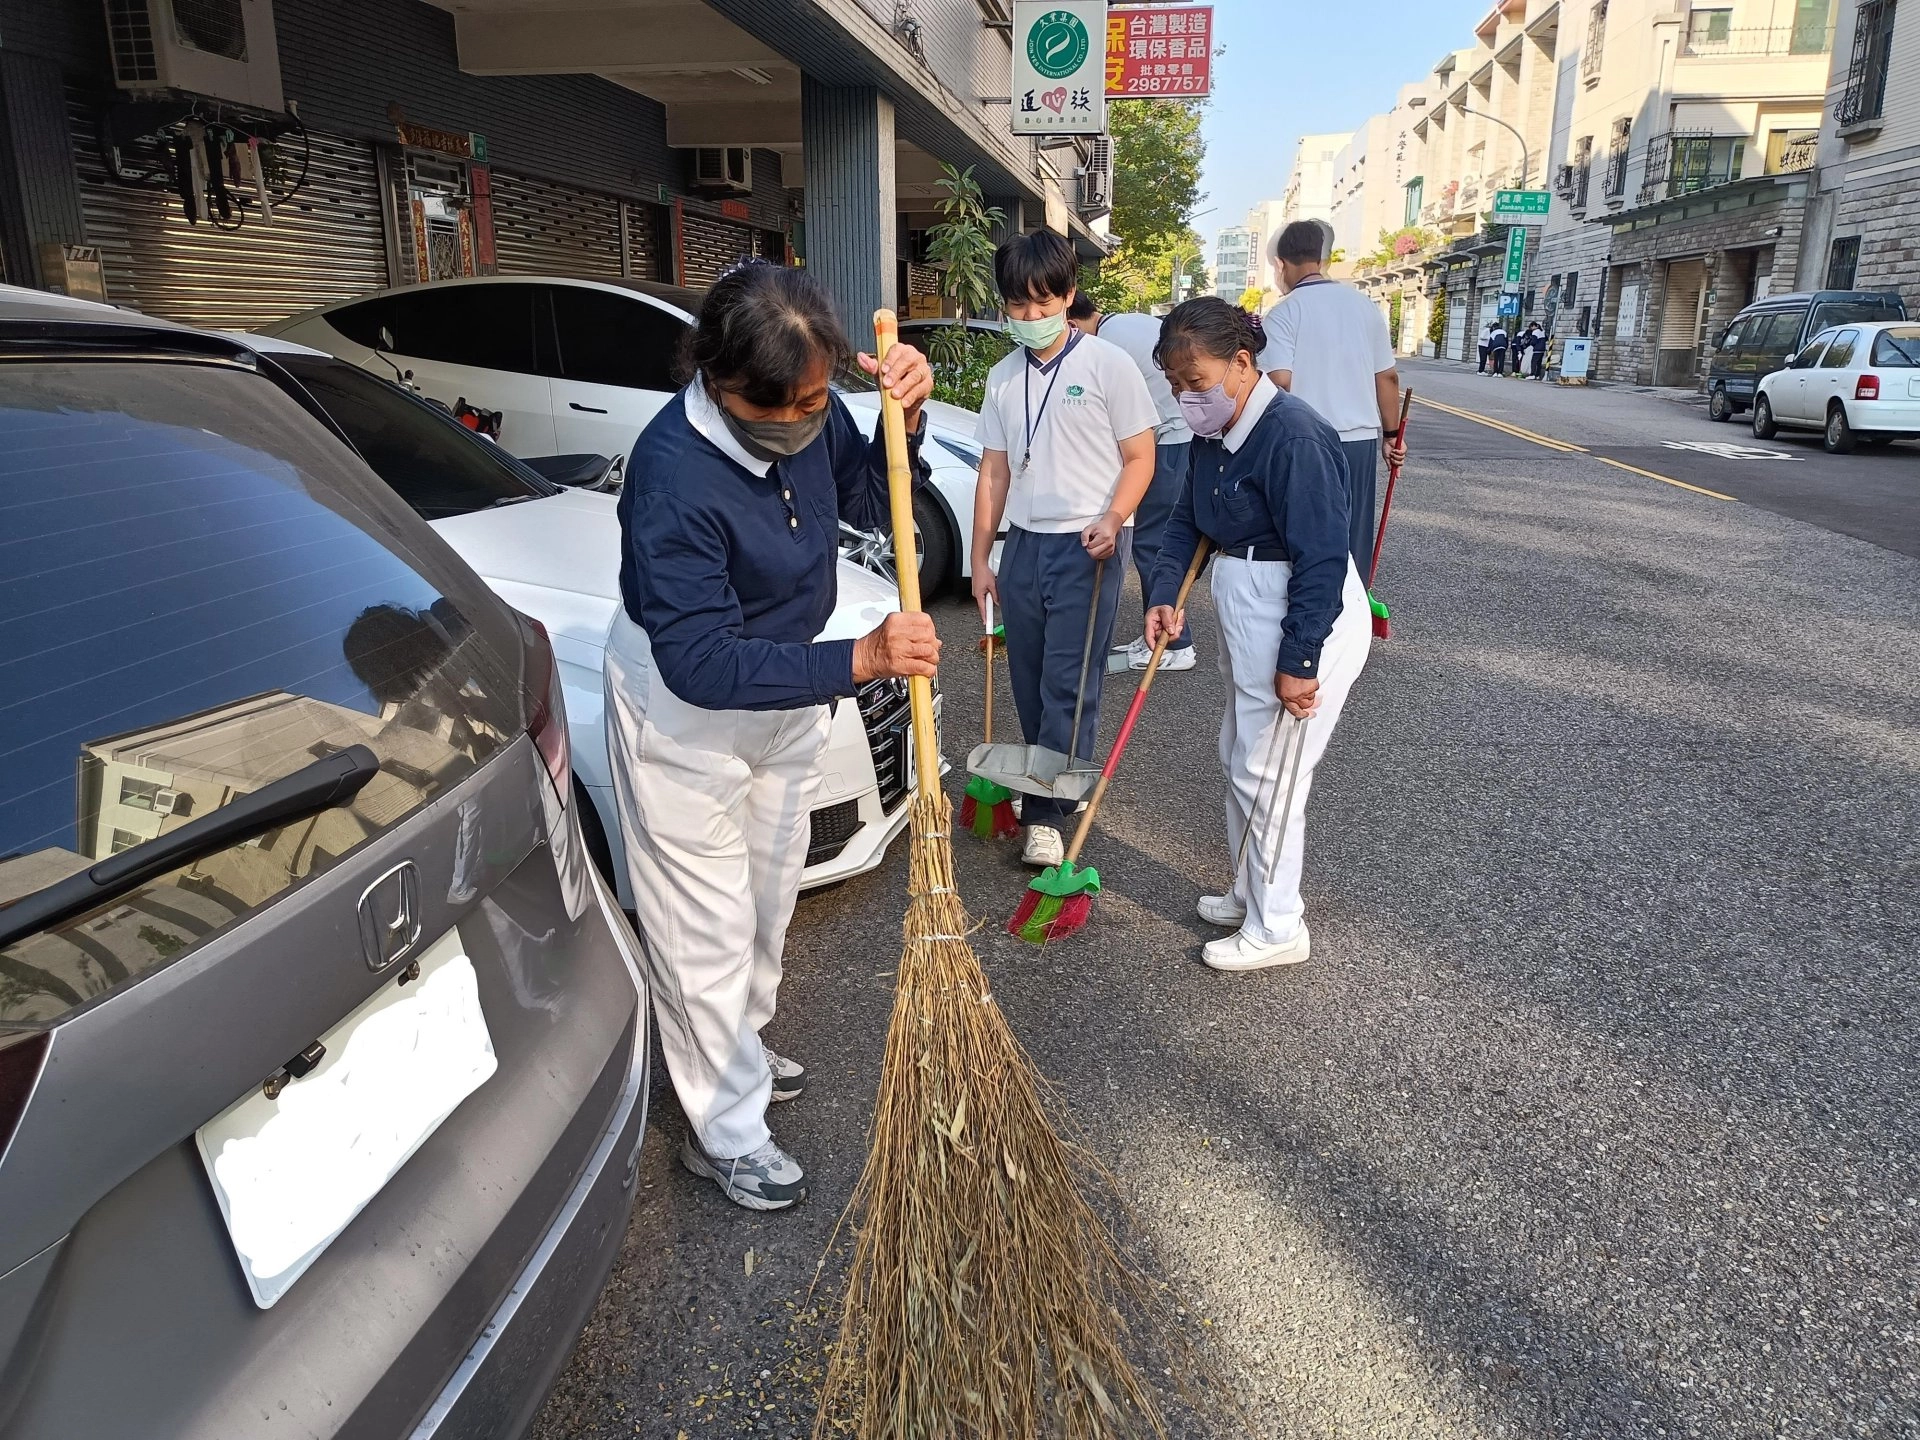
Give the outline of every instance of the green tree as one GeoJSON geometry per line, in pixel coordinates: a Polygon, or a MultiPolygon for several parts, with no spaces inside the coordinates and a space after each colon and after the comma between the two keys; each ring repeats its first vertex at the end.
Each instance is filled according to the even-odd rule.
{"type": "Polygon", "coordinates": [[[1006,221],[1003,210],[987,206],[971,167],[962,171],[947,163],[937,186],[944,192],[936,204],[942,218],[927,232],[927,259],[941,270],[940,293],[955,302],[958,314],[953,324],[936,331],[931,340],[929,358],[935,373],[935,398],[977,410],[983,399],[985,373],[1008,348],[997,336],[967,329],[966,319],[992,312],[997,307],[993,274],[994,232],[1006,221]]]}
{"type": "Polygon", "coordinates": [[[1446,333],[1448,304],[1446,292],[1442,289],[1435,296],[1427,332],[1427,339],[1437,347],[1444,345],[1446,333]]]}
{"type": "Polygon", "coordinates": [[[1254,314],[1259,313],[1260,306],[1264,296],[1264,292],[1259,286],[1249,286],[1243,292],[1237,302],[1240,308],[1254,314]]]}
{"type": "Polygon", "coordinates": [[[1108,111],[1114,158],[1113,208],[1108,222],[1117,247],[1100,266],[1083,277],[1081,285],[1102,309],[1113,312],[1142,311],[1170,301],[1175,263],[1193,282],[1186,293],[1200,293],[1207,284],[1200,238],[1185,222],[1200,197],[1199,178],[1206,147],[1201,132],[1203,109],[1201,102],[1119,101],[1110,103],[1108,111]]]}

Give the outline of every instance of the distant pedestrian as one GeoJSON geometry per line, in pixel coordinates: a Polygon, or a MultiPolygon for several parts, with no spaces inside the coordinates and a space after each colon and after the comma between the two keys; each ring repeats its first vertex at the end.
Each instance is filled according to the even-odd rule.
{"type": "MultiPolygon", "coordinates": [[[[1141,371],[1160,420],[1155,430],[1156,460],[1153,479],[1134,516],[1132,558],[1141,583],[1143,606],[1165,527],[1186,478],[1192,436],[1162,370],[1152,361],[1163,323],[1158,317],[1139,313],[1104,314],[1085,292],[1078,292],[1068,311],[1069,322],[1085,334],[1094,335],[1123,349],[1141,371]]],[[[1162,670],[1187,670],[1196,663],[1191,633],[1170,644],[1159,665],[1162,670]]],[[[1141,636],[1113,648],[1125,651],[1132,669],[1144,670],[1151,661],[1152,649],[1141,636]]]]}
{"type": "Polygon", "coordinates": [[[1400,384],[1384,315],[1368,297],[1321,274],[1328,236],[1318,221],[1295,221],[1280,231],[1268,250],[1284,299],[1268,314],[1259,366],[1282,389],[1309,404],[1339,435],[1347,465],[1351,551],[1363,582],[1370,578],[1375,514],[1375,481],[1384,434],[1389,463],[1403,463],[1407,449],[1390,435],[1398,423],[1400,384]]]}
{"type": "Polygon", "coordinates": [[[1489,333],[1489,349],[1492,368],[1491,373],[1497,376],[1505,375],[1509,346],[1509,334],[1501,321],[1495,321],[1489,333]]]}
{"type": "Polygon", "coordinates": [[[1477,373],[1486,374],[1491,351],[1490,340],[1491,334],[1495,326],[1490,323],[1486,332],[1478,338],[1478,362],[1477,373]]]}
{"type": "MultiPolygon", "coordinates": [[[[1547,345],[1547,338],[1539,322],[1533,320],[1519,340],[1521,351],[1529,357],[1528,375],[1535,380],[1543,380],[1547,345]]],[[[1519,367],[1516,360],[1516,373],[1519,367]]]]}

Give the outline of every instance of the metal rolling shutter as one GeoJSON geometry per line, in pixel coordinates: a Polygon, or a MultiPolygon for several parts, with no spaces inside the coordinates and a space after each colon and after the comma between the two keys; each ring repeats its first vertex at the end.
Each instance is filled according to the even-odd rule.
{"type": "MultiPolygon", "coordinates": [[[[592,278],[620,277],[623,273],[621,251],[621,202],[615,198],[535,178],[492,171],[492,199],[497,267],[500,274],[542,274],[592,278]]],[[[629,242],[636,274],[651,274],[650,268],[642,268],[647,239],[644,226],[630,226],[629,242]]]]}
{"type": "Polygon", "coordinates": [[[684,285],[702,289],[714,283],[724,271],[741,259],[752,257],[757,253],[756,236],[751,227],[686,210],[681,217],[684,252],[684,285]]]}
{"type": "Polygon", "coordinates": [[[1702,259],[1670,262],[1667,268],[1667,281],[1659,334],[1660,349],[1691,349],[1698,344],[1700,298],[1705,286],[1705,265],[1702,259]]]}
{"type": "MultiPolygon", "coordinates": [[[[248,206],[242,227],[230,232],[187,222],[179,197],[166,185],[123,185],[110,180],[98,148],[92,112],[74,114],[76,155],[88,241],[101,249],[108,299],[150,315],[210,328],[253,330],[313,307],[384,287],[389,279],[375,155],[369,143],[315,134],[305,182],[294,196],[274,204],[272,225],[261,224],[248,206]]],[[[303,150],[298,137],[288,137],[282,153],[297,168],[303,150]]]]}

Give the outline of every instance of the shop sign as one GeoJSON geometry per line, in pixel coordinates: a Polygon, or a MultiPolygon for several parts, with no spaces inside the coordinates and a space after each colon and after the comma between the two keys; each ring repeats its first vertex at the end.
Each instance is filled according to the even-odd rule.
{"type": "Polygon", "coordinates": [[[1110,10],[1106,25],[1106,93],[1109,98],[1195,98],[1210,95],[1210,67],[1213,45],[1213,8],[1205,6],[1149,6],[1110,10]]]}
{"type": "Polygon", "coordinates": [[[488,160],[488,149],[485,137],[474,132],[451,132],[413,122],[390,112],[399,143],[407,147],[482,162],[488,160]]]}
{"type": "Polygon", "coordinates": [[[750,209],[746,202],[738,200],[722,200],[719,204],[719,211],[722,216],[736,221],[745,222],[749,221],[751,217],[750,209]]]}
{"type": "Polygon", "coordinates": [[[1013,134],[1099,134],[1106,129],[1106,90],[1103,80],[1104,54],[1097,40],[1106,33],[1107,7],[1104,0],[1015,0],[1010,93],[1013,134]]]}

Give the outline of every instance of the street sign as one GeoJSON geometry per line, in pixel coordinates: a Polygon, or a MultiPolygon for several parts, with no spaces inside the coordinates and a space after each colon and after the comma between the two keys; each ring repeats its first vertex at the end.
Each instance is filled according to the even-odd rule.
{"type": "Polygon", "coordinates": [[[1503,293],[1498,299],[1498,315],[1504,319],[1517,319],[1519,315],[1521,306],[1520,296],[1516,293],[1503,293]]]}
{"type": "Polygon", "coordinates": [[[1528,231],[1524,228],[1516,226],[1509,231],[1506,259],[1505,281],[1509,285],[1519,285],[1523,275],[1528,231]]]}
{"type": "Polygon", "coordinates": [[[1543,225],[1549,217],[1550,196],[1548,191],[1516,190],[1500,190],[1495,192],[1491,218],[1494,222],[1521,225],[1543,225]]]}
{"type": "Polygon", "coordinates": [[[1107,8],[1104,0],[1017,0],[1014,6],[1011,82],[1012,131],[1017,134],[1099,134],[1106,130],[1105,54],[1100,39],[1106,32],[1107,8]]]}
{"type": "Polygon", "coordinates": [[[1213,11],[1211,6],[1143,6],[1109,11],[1106,24],[1106,92],[1109,98],[1198,98],[1210,94],[1210,65],[1213,42],[1213,11]]]}

